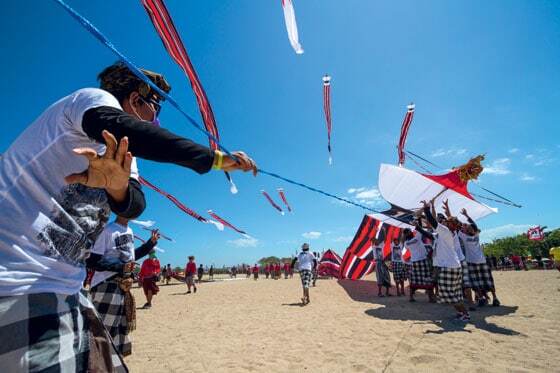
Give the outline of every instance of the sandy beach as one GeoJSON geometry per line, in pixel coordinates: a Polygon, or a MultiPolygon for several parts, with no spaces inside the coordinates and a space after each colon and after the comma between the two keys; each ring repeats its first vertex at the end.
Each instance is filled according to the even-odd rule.
{"type": "MultiPolygon", "coordinates": [[[[126,360],[132,372],[287,372],[419,372],[556,372],[560,371],[560,272],[554,271],[494,272],[501,307],[487,307],[472,313],[472,322],[463,327],[450,322],[453,315],[450,307],[428,304],[425,294],[418,294],[416,303],[409,303],[405,297],[378,298],[374,281],[355,281],[319,280],[317,286],[311,289],[311,305],[300,307],[301,287],[297,273],[292,280],[244,280],[203,283],[196,294],[185,295],[186,287],[178,282],[162,287],[150,310],[138,310],[138,328],[133,334],[133,354],[126,360]]],[[[134,289],[138,307],[145,302],[140,289],[134,289]]]]}

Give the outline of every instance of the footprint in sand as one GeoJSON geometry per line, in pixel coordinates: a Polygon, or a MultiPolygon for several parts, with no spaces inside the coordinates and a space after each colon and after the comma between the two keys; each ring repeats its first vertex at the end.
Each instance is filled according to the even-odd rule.
{"type": "Polygon", "coordinates": [[[440,357],[441,356],[424,354],[425,355],[421,355],[413,356],[410,359],[411,362],[415,364],[428,364],[440,361],[446,361],[440,357]]]}

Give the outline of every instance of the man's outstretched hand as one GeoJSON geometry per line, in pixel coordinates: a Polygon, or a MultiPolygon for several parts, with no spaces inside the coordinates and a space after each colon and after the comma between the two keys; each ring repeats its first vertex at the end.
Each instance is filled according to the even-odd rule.
{"type": "Polygon", "coordinates": [[[255,177],[257,173],[257,166],[254,160],[250,158],[247,154],[241,151],[237,151],[232,153],[236,159],[227,155],[224,155],[222,169],[225,171],[241,170],[246,172],[251,170],[255,177]]]}
{"type": "Polygon", "coordinates": [[[65,181],[70,184],[77,183],[96,188],[104,188],[116,202],[122,202],[126,197],[131,169],[132,155],[128,150],[128,137],[123,137],[118,145],[115,137],[105,129],[102,134],[105,140],[106,146],[105,154],[101,157],[93,148],[76,148],[73,150],[75,154],[83,156],[87,158],[89,163],[88,168],[82,172],[66,176],[65,181]]]}

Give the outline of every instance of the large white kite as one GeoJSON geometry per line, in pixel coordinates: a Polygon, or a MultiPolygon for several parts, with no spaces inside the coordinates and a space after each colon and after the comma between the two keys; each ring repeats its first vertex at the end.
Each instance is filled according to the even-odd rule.
{"type": "Polygon", "coordinates": [[[480,156],[469,161],[466,165],[456,168],[444,175],[437,175],[421,174],[403,167],[386,164],[381,164],[379,175],[379,191],[386,201],[403,209],[414,210],[421,208],[421,200],[429,201],[434,199],[436,210],[443,213],[442,202],[448,199],[451,215],[461,217],[460,210],[465,208],[471,217],[476,220],[497,212],[497,208],[490,207],[474,199],[467,189],[468,181],[476,179],[482,170],[480,163],[484,158],[480,156]]]}

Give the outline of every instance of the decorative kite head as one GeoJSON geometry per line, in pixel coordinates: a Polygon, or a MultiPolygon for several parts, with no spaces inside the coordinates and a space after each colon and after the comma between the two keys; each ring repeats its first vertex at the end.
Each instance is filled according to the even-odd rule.
{"type": "Polygon", "coordinates": [[[471,159],[465,164],[456,168],[460,177],[461,181],[465,183],[471,180],[476,180],[483,171],[483,167],[481,163],[485,158],[483,154],[478,156],[471,159]]]}
{"type": "Polygon", "coordinates": [[[331,77],[327,74],[325,74],[325,75],[322,79],[324,83],[324,85],[330,85],[330,83],[331,77]]]}

